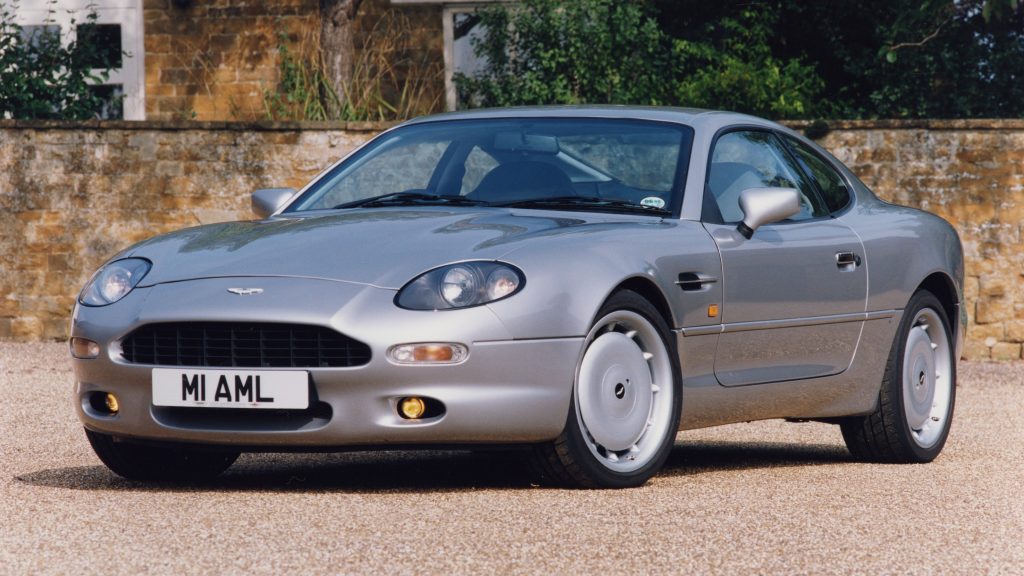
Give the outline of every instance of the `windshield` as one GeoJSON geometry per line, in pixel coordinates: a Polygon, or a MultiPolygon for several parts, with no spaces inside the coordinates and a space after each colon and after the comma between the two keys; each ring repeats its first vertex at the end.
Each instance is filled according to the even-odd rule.
{"type": "Polygon", "coordinates": [[[425,204],[510,206],[544,209],[586,210],[667,215],[679,206],[693,131],[686,126],[633,120],[524,118],[514,119],[445,121],[405,126],[381,136],[320,179],[287,208],[284,212],[425,204]]]}

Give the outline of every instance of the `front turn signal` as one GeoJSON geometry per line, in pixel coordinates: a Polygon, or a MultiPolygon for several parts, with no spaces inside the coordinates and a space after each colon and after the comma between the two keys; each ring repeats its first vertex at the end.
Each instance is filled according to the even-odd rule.
{"type": "Polygon", "coordinates": [[[418,343],[414,344],[404,344],[392,346],[387,353],[388,359],[397,364],[456,364],[465,360],[468,356],[468,349],[465,345],[454,343],[418,343]]]}
{"type": "Polygon", "coordinates": [[[100,348],[99,344],[89,339],[77,337],[70,338],[70,349],[72,357],[79,359],[94,359],[98,357],[100,352],[100,348]]]}

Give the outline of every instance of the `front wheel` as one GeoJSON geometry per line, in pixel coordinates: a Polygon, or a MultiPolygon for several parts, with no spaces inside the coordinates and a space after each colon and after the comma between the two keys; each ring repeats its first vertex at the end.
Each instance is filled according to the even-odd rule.
{"type": "Polygon", "coordinates": [[[669,328],[653,305],[634,291],[622,291],[613,295],[602,307],[584,342],[584,352],[577,367],[570,408],[564,432],[554,442],[537,447],[534,457],[545,477],[566,485],[596,488],[621,488],[641,485],[660,470],[673,446],[679,424],[681,391],[678,365],[669,328]]]}
{"type": "Polygon", "coordinates": [[[945,310],[937,298],[928,291],[919,291],[911,299],[906,309],[886,367],[876,409],[870,415],[844,419],[840,424],[844,439],[852,454],[859,459],[878,462],[915,463],[929,462],[939,455],[948,437],[955,403],[956,369],[950,324],[945,310]]]}
{"type": "Polygon", "coordinates": [[[209,480],[219,475],[232,465],[239,455],[237,451],[207,451],[179,446],[165,446],[133,443],[120,441],[111,436],[86,429],[86,435],[95,453],[106,466],[115,473],[127,479],[143,481],[169,481],[173,482],[209,480]]]}

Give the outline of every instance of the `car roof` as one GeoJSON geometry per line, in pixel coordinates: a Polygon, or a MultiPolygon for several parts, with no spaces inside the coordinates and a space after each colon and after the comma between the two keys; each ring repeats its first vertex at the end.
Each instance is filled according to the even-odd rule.
{"type": "Polygon", "coordinates": [[[738,124],[764,126],[778,129],[783,127],[773,122],[757,117],[734,112],[709,110],[694,108],[644,106],[604,105],[585,105],[583,106],[541,106],[476,109],[443,113],[419,117],[402,124],[406,125],[455,120],[512,118],[597,118],[630,119],[677,123],[691,126],[696,129],[713,131],[726,126],[738,124]]]}

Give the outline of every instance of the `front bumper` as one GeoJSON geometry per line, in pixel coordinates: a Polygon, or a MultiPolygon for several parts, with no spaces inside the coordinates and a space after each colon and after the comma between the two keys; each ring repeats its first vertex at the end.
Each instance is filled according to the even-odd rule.
{"type": "Polygon", "coordinates": [[[74,359],[76,410],[84,426],[95,431],[136,439],[230,446],[311,450],[355,446],[528,443],[552,439],[562,431],[568,411],[575,368],[583,337],[513,341],[500,321],[486,306],[451,312],[421,312],[398,309],[392,302],[395,291],[368,286],[314,279],[274,278],[203,279],[136,289],[120,302],[104,308],[78,307],[73,320],[72,336],[88,338],[102,345],[99,359],[74,359]],[[127,363],[121,355],[120,339],[142,324],[183,321],[281,322],[325,325],[371,346],[371,362],[355,368],[308,368],[315,405],[306,411],[154,407],[151,401],[152,366],[127,363]],[[430,341],[459,342],[469,346],[469,358],[457,365],[397,365],[387,361],[386,352],[393,344],[430,341]],[[446,409],[440,417],[405,421],[395,409],[399,397],[422,396],[439,400],[446,409]],[[119,398],[120,411],[112,417],[95,409],[88,399],[96,392],[111,392],[119,398]],[[246,283],[265,289],[260,296],[236,296],[226,290],[246,283]]]}

